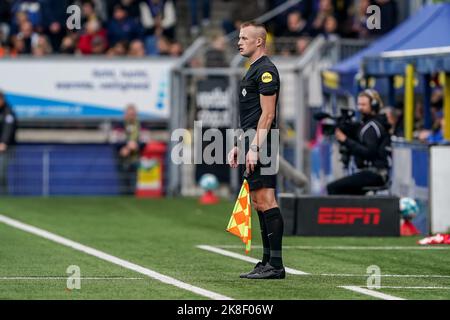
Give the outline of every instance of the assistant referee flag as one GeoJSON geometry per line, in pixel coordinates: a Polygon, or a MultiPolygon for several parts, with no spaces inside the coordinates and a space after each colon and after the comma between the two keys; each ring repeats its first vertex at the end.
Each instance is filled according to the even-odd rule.
{"type": "Polygon", "coordinates": [[[250,194],[248,182],[245,178],[240,190],[239,195],[237,199],[226,231],[227,231],[239,237],[246,244],[245,251],[247,255],[250,252],[251,248],[251,211],[250,194]]]}

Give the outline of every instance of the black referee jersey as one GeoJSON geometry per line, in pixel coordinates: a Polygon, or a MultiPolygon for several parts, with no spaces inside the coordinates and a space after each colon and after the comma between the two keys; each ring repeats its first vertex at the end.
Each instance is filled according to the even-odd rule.
{"type": "MultiPolygon", "coordinates": [[[[269,96],[277,93],[276,102],[276,109],[278,106],[278,101],[280,86],[280,80],[278,71],[276,67],[267,56],[263,56],[252,63],[244,77],[240,83],[239,101],[240,121],[240,126],[243,130],[252,129],[256,129],[262,110],[260,103],[260,94],[269,96]]],[[[277,121],[277,110],[275,110],[275,117],[271,127],[273,129],[278,128],[277,121]]]]}
{"type": "MultiPolygon", "coordinates": [[[[262,113],[260,101],[260,95],[271,95],[276,94],[276,103],[275,116],[270,129],[278,129],[277,115],[278,101],[280,86],[279,74],[277,69],[267,56],[263,56],[252,64],[240,84],[239,101],[239,106],[241,127],[244,131],[252,129],[256,130],[259,119],[262,113]]],[[[261,168],[273,168],[272,158],[278,153],[278,143],[275,148],[271,148],[271,135],[269,131],[265,142],[262,146],[260,153],[268,156],[270,161],[264,163],[259,160],[253,172],[246,176],[251,191],[257,190],[261,188],[276,188],[276,174],[275,170],[264,173],[261,168]]],[[[244,140],[245,152],[249,151],[249,145],[253,137],[248,136],[244,140]]],[[[244,176],[245,166],[241,166],[242,172],[244,176]]]]}

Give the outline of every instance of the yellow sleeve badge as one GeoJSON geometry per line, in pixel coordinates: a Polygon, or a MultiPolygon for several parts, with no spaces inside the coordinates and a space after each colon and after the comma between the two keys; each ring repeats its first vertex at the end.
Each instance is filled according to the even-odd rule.
{"type": "Polygon", "coordinates": [[[261,77],[262,82],[264,83],[268,83],[272,81],[272,77],[271,73],[268,72],[264,72],[261,77]]]}

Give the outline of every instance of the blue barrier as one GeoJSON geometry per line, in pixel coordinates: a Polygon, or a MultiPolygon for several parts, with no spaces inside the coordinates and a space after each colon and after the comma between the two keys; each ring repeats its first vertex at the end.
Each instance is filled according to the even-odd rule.
{"type": "Polygon", "coordinates": [[[17,145],[9,160],[8,177],[8,189],[10,195],[118,195],[120,190],[120,182],[117,161],[117,150],[114,145],[98,144],[76,144],[72,145],[62,144],[31,144],[29,145],[17,145]]]}

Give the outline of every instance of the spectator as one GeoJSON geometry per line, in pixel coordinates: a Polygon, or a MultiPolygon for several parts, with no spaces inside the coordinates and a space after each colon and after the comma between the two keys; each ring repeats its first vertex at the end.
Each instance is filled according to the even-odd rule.
{"type": "Polygon", "coordinates": [[[312,23],[311,29],[312,35],[319,35],[317,34],[323,33],[326,18],[331,15],[334,15],[334,8],[331,0],[320,0],[319,3],[319,7],[317,12],[312,23]]]}
{"type": "Polygon", "coordinates": [[[442,88],[438,88],[438,89],[433,90],[431,97],[431,102],[432,112],[437,112],[442,110],[443,106],[443,92],[442,88]]]}
{"type": "Polygon", "coordinates": [[[61,43],[61,45],[59,49],[59,53],[64,54],[74,54],[76,51],[76,40],[74,35],[66,35],[63,39],[61,43]]]}
{"type": "MultiPolygon", "coordinates": [[[[123,6],[122,7],[127,11],[128,16],[132,18],[132,19],[139,20],[140,16],[140,2],[144,1],[146,0],[106,0],[108,9],[108,15],[109,17],[113,16],[114,7],[118,4],[123,6]]],[[[105,1],[103,0],[97,0],[100,1],[105,1]]]]}
{"type": "Polygon", "coordinates": [[[170,48],[171,44],[169,40],[165,37],[160,37],[157,44],[158,46],[158,54],[161,55],[169,55],[170,53],[170,48]]]}
{"type": "Polygon", "coordinates": [[[136,175],[139,162],[139,146],[140,124],[138,119],[136,107],[130,104],[126,108],[124,116],[125,143],[121,146],[119,151],[120,161],[120,168],[122,184],[122,194],[133,194],[136,186],[136,175]]]}
{"type": "Polygon", "coordinates": [[[349,10],[351,6],[355,1],[353,0],[333,0],[334,14],[333,14],[340,23],[344,23],[349,17],[349,10]]]}
{"type": "Polygon", "coordinates": [[[105,21],[101,19],[100,19],[96,11],[96,6],[93,0],[84,0],[81,5],[81,11],[82,15],[81,18],[81,24],[84,25],[89,21],[92,20],[99,20],[103,22],[105,21]]]}
{"type": "Polygon", "coordinates": [[[300,38],[296,40],[296,54],[301,55],[304,53],[309,44],[311,40],[309,37],[300,37],[300,38]]]}
{"type": "Polygon", "coordinates": [[[32,23],[28,21],[26,21],[20,25],[20,31],[17,35],[17,39],[19,39],[23,41],[23,46],[24,44],[23,50],[19,51],[19,53],[27,54],[31,54],[32,52],[32,48],[36,43],[38,39],[38,33],[34,32],[32,23]]]}
{"type": "Polygon", "coordinates": [[[368,8],[370,4],[370,0],[360,0],[359,5],[357,9],[355,14],[352,19],[353,20],[351,28],[351,34],[352,34],[359,38],[367,38],[369,35],[369,30],[367,27],[367,8],[368,8]]]}
{"type": "Polygon", "coordinates": [[[7,55],[8,51],[8,46],[6,45],[7,37],[5,37],[3,36],[4,32],[4,28],[3,30],[0,25],[0,58],[1,58],[7,55]]]}
{"type": "Polygon", "coordinates": [[[128,56],[133,57],[145,57],[145,48],[144,43],[140,40],[134,40],[129,44],[128,56]]]}
{"type": "Polygon", "coordinates": [[[14,57],[15,57],[20,54],[24,54],[25,52],[25,43],[23,39],[19,37],[15,36],[14,35],[11,39],[12,47],[10,51],[10,55],[14,57]]]}
{"type": "Polygon", "coordinates": [[[324,35],[329,39],[330,39],[337,36],[338,29],[338,25],[337,20],[334,16],[330,15],[325,18],[324,27],[324,35]]]}
{"type": "Polygon", "coordinates": [[[420,130],[418,137],[421,142],[424,142],[432,144],[438,144],[444,142],[444,136],[445,122],[442,111],[436,112],[436,116],[433,127],[431,130],[420,130]]]}
{"type": "Polygon", "coordinates": [[[39,35],[36,42],[33,46],[32,51],[33,56],[44,56],[52,53],[52,49],[47,37],[43,35],[39,35]]]}
{"type": "Polygon", "coordinates": [[[181,44],[177,42],[173,42],[170,47],[169,55],[172,57],[180,57],[183,53],[183,49],[181,44]]]}
{"type": "Polygon", "coordinates": [[[140,21],[144,30],[144,41],[147,54],[152,55],[156,55],[158,52],[157,45],[158,47],[158,38],[162,36],[174,40],[175,36],[176,14],[174,5],[171,0],[146,0],[140,3],[140,21]]]}
{"type": "Polygon", "coordinates": [[[108,36],[110,45],[114,46],[117,42],[125,40],[129,41],[141,38],[141,28],[139,24],[133,19],[129,17],[127,12],[121,3],[114,6],[113,17],[108,24],[108,36]]]}
{"type": "Polygon", "coordinates": [[[31,22],[34,29],[42,32],[43,20],[43,7],[40,0],[14,0],[13,3],[11,12],[14,15],[19,12],[23,12],[26,13],[27,19],[31,22]]]}
{"type": "Polygon", "coordinates": [[[444,142],[445,119],[444,119],[442,111],[437,114],[437,118],[439,122],[439,127],[436,128],[432,131],[427,140],[428,143],[432,143],[437,144],[444,142]]]}
{"type": "MultiPolygon", "coordinates": [[[[267,23],[268,29],[272,31],[276,37],[283,36],[283,34],[287,28],[288,16],[292,12],[298,11],[301,12],[303,17],[307,17],[311,16],[312,12],[311,11],[313,2],[317,0],[310,0],[306,1],[304,0],[293,6],[288,10],[279,14],[267,23]]],[[[258,17],[265,12],[272,10],[281,5],[285,3],[288,0],[275,0],[267,1],[267,10],[265,4],[266,4],[264,0],[259,0],[258,2],[260,8],[264,8],[263,12],[258,12],[258,17]]]]}
{"type": "Polygon", "coordinates": [[[15,137],[17,122],[15,114],[11,107],[7,103],[4,95],[0,90],[0,195],[7,194],[7,177],[8,159],[12,156],[13,152],[13,147],[16,141],[15,137]]]}
{"type": "Polygon", "coordinates": [[[95,35],[92,39],[91,45],[92,47],[92,54],[97,55],[105,54],[106,50],[107,50],[108,46],[106,38],[100,35],[95,35]]]}
{"type": "Polygon", "coordinates": [[[99,44],[107,45],[106,30],[101,28],[99,20],[95,20],[91,20],[86,23],[84,32],[79,38],[78,44],[78,48],[82,54],[91,54],[95,52],[93,52],[94,44],[97,51],[99,48],[99,44]],[[96,39],[95,45],[92,40],[96,39]]]}
{"type": "Polygon", "coordinates": [[[27,16],[26,12],[20,11],[15,14],[15,18],[13,20],[11,24],[11,31],[10,33],[14,35],[20,32],[20,26],[26,22],[29,22],[28,16],[27,16]]]}
{"type": "Polygon", "coordinates": [[[287,29],[283,34],[283,36],[288,37],[295,37],[306,36],[308,35],[308,31],[307,20],[303,19],[302,15],[300,11],[294,11],[290,13],[289,13],[287,17],[287,29]]]}
{"type": "Polygon", "coordinates": [[[0,44],[1,42],[5,42],[8,38],[10,33],[11,15],[11,6],[10,1],[3,0],[5,1],[0,1],[0,44]]]}
{"type": "Polygon", "coordinates": [[[6,47],[3,43],[3,42],[0,41],[0,58],[2,58],[6,56],[7,55],[7,51],[6,47]]]}
{"type": "Polygon", "coordinates": [[[390,106],[386,106],[386,107],[382,109],[380,113],[385,114],[388,124],[389,122],[390,128],[389,133],[393,136],[399,137],[403,137],[404,133],[403,132],[403,125],[402,121],[403,121],[401,108],[397,108],[390,106]]]}
{"type": "Polygon", "coordinates": [[[425,124],[424,121],[424,107],[421,98],[420,98],[416,100],[414,111],[414,129],[417,130],[421,130],[423,129],[425,124]]]}
{"type": "MultiPolygon", "coordinates": [[[[189,6],[191,17],[191,30],[190,28],[191,35],[195,36],[198,35],[200,30],[198,18],[198,0],[189,0],[189,6]]],[[[207,28],[210,24],[210,0],[200,0],[201,4],[202,18],[202,27],[207,28]]]]}
{"type": "Polygon", "coordinates": [[[128,45],[126,41],[119,41],[112,47],[108,50],[107,55],[110,56],[124,56],[127,54],[128,50],[128,45]]]}
{"type": "Polygon", "coordinates": [[[107,9],[108,5],[108,0],[69,0],[72,4],[76,5],[81,8],[81,25],[84,25],[90,18],[95,16],[103,25],[108,19],[111,15],[110,16],[107,9]]]}
{"type": "Polygon", "coordinates": [[[71,5],[72,0],[46,0],[42,6],[43,22],[43,28],[45,33],[48,37],[49,42],[52,48],[58,51],[61,45],[62,40],[66,32],[66,26],[67,12],[66,14],[67,7],[71,5]]]}

